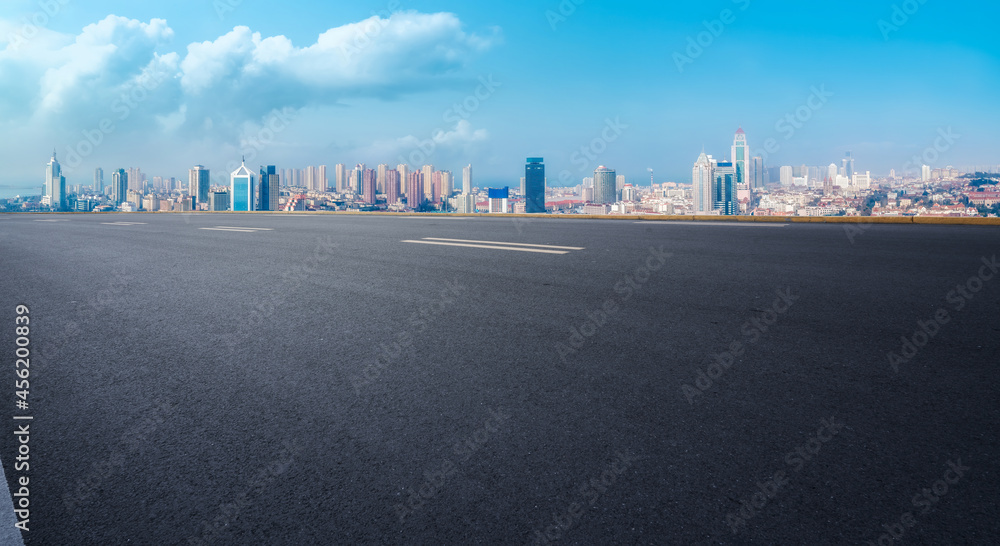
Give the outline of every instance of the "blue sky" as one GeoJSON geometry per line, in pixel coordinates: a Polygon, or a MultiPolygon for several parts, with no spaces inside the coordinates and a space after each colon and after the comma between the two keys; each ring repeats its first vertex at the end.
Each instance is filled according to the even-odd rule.
{"type": "Polygon", "coordinates": [[[0,10],[0,119],[3,129],[1,194],[36,193],[53,146],[68,169],[68,183],[90,183],[94,168],[141,167],[148,175],[185,178],[188,167],[204,163],[218,180],[243,153],[251,165],[274,164],[281,168],[326,164],[425,162],[457,173],[471,162],[479,185],[517,185],[527,156],[545,157],[550,185],[574,184],[603,164],[643,184],[652,168],[658,181],[689,182],[691,166],[702,148],[717,156],[727,155],[737,126],[746,129],[751,147],[767,156],[768,165],[828,165],[852,150],[859,168],[883,175],[927,152],[934,166],[1000,163],[995,129],[1000,121],[1000,51],[993,28],[1000,8],[994,3],[929,0],[819,3],[749,0],[689,3],[580,0],[489,3],[408,0],[335,2],[240,0],[147,1],[5,0],[0,10]]]}

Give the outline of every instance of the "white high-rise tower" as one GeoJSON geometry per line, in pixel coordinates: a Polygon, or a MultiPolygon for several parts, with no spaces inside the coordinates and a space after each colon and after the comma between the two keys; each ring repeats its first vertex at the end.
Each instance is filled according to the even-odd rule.
{"type": "Polygon", "coordinates": [[[699,214],[708,214],[713,211],[712,192],[713,173],[712,162],[705,152],[702,152],[695,163],[692,176],[694,213],[699,214]]]}
{"type": "Polygon", "coordinates": [[[47,165],[46,170],[45,187],[50,206],[55,211],[63,211],[66,207],[65,177],[61,175],[61,166],[56,157],[55,150],[52,157],[47,165]]]}
{"type": "Polygon", "coordinates": [[[471,194],[472,190],[472,176],[473,176],[471,164],[463,168],[463,194],[471,194]]]}

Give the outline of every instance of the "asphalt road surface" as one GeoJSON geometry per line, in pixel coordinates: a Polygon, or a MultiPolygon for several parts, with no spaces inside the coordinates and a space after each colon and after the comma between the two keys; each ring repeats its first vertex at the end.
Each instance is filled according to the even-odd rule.
{"type": "Polygon", "coordinates": [[[0,456],[11,497],[0,491],[5,537],[20,516],[10,511],[28,499],[26,544],[994,544],[1000,542],[1000,405],[998,399],[1000,348],[1000,230],[987,227],[792,224],[732,225],[547,219],[164,214],[160,215],[0,215],[0,398],[8,432],[0,436],[0,456]],[[17,387],[18,316],[30,317],[28,390],[17,387]]]}

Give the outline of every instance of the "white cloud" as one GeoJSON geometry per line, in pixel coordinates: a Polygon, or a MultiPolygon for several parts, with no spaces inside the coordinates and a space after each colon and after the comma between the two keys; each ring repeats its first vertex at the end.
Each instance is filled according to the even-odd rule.
{"type": "MultiPolygon", "coordinates": [[[[499,40],[499,32],[493,29],[488,37],[465,32],[459,19],[451,13],[422,14],[410,11],[370,19],[327,30],[313,44],[298,48],[285,36],[265,37],[242,25],[211,41],[190,44],[181,53],[169,49],[174,32],[162,18],[144,22],[111,15],[71,36],[43,30],[29,43],[0,50],[0,77],[5,83],[5,92],[0,97],[0,113],[8,123],[23,127],[27,123],[76,134],[109,117],[127,131],[166,130],[229,138],[239,135],[246,122],[258,122],[275,109],[335,104],[350,97],[395,96],[436,87],[444,77],[458,77],[466,64],[499,40]],[[150,74],[156,75],[156,85],[150,86],[150,74]]],[[[14,22],[0,20],[0,29],[14,27],[14,22]]]]}

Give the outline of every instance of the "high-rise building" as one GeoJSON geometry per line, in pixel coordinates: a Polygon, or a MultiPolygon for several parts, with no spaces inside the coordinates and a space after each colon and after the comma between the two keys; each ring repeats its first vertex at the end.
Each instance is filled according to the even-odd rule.
{"type": "Polygon", "coordinates": [[[317,178],[316,183],[317,191],[324,192],[329,191],[328,179],[327,174],[327,165],[320,165],[317,170],[317,178]]]}
{"type": "Polygon", "coordinates": [[[112,192],[111,197],[114,204],[118,206],[126,202],[129,184],[127,170],[119,168],[112,175],[112,192]]]}
{"type": "Polygon", "coordinates": [[[463,168],[463,194],[471,194],[473,185],[473,170],[471,164],[463,168]]]}
{"type": "Polygon", "coordinates": [[[827,169],[826,178],[828,178],[832,181],[835,181],[839,171],[835,163],[831,163],[827,169]]]}
{"type": "Polygon", "coordinates": [[[746,135],[741,126],[736,133],[735,136],[731,154],[731,162],[736,172],[736,178],[735,180],[737,185],[749,183],[749,150],[746,135]]]}
{"type": "Polygon", "coordinates": [[[387,200],[387,204],[391,205],[399,202],[401,196],[400,187],[400,176],[398,171],[390,169],[388,169],[385,174],[385,192],[387,200]]]}
{"type": "Polygon", "coordinates": [[[344,193],[348,187],[349,181],[346,167],[343,163],[335,165],[336,191],[339,193],[344,193]]]}
{"type": "Polygon", "coordinates": [[[424,165],[422,168],[423,180],[424,198],[427,200],[433,200],[433,179],[434,167],[431,165],[424,165]]]}
{"type": "Polygon", "coordinates": [[[692,176],[693,202],[693,207],[695,214],[709,214],[713,209],[713,194],[712,190],[714,177],[713,172],[713,161],[703,151],[694,165],[692,176]]]}
{"type": "Polygon", "coordinates": [[[231,181],[230,190],[232,211],[237,212],[250,212],[255,210],[255,205],[254,200],[255,194],[254,173],[247,168],[244,161],[240,167],[231,174],[231,181]]]}
{"type": "Polygon", "coordinates": [[[418,209],[424,203],[425,199],[423,172],[419,171],[409,173],[407,183],[407,207],[411,209],[418,209]]]}
{"type": "Polygon", "coordinates": [[[352,177],[352,189],[355,193],[360,194],[363,192],[364,171],[366,170],[366,164],[357,164],[353,172],[352,177]]]}
{"type": "Polygon", "coordinates": [[[853,157],[851,152],[847,152],[846,157],[842,159],[842,175],[851,179],[856,171],[855,161],[853,157]]]}
{"type": "Polygon", "coordinates": [[[597,168],[594,173],[594,198],[593,202],[596,204],[614,204],[617,200],[616,189],[617,179],[616,172],[602,165],[597,168]]]}
{"type": "Polygon", "coordinates": [[[387,164],[380,164],[377,167],[376,192],[382,194],[386,194],[386,178],[389,168],[387,164]]]}
{"type": "Polygon", "coordinates": [[[396,170],[399,174],[399,178],[401,186],[400,193],[404,196],[408,196],[408,190],[409,176],[410,172],[409,169],[409,165],[405,164],[398,164],[396,170]]]}
{"type": "Polygon", "coordinates": [[[46,194],[49,199],[51,209],[55,211],[61,211],[65,210],[67,206],[66,193],[66,182],[65,178],[61,173],[61,166],[56,157],[55,150],[52,157],[46,167],[46,175],[45,182],[46,194]]]}
{"type": "Polygon", "coordinates": [[[275,166],[262,167],[259,172],[257,206],[255,210],[264,211],[275,211],[278,209],[280,188],[280,179],[275,166]]]}
{"type": "Polygon", "coordinates": [[[794,181],[794,168],[790,166],[782,166],[780,169],[780,182],[782,186],[792,186],[794,181]]]}
{"type": "Polygon", "coordinates": [[[437,204],[441,201],[442,191],[442,173],[436,170],[433,174],[431,184],[431,195],[430,199],[431,203],[437,204]]]}
{"type": "Polygon", "coordinates": [[[735,165],[731,162],[724,162],[720,161],[714,166],[713,173],[713,208],[718,211],[723,215],[736,215],[738,209],[736,177],[737,173],[735,165]]]}
{"type": "Polygon", "coordinates": [[[365,204],[376,204],[377,175],[377,171],[374,169],[364,169],[362,175],[362,193],[365,204]]]}
{"type": "Polygon", "coordinates": [[[442,200],[446,200],[451,197],[454,192],[454,177],[452,171],[441,171],[441,196],[442,200]]]}
{"type": "Polygon", "coordinates": [[[104,173],[102,168],[99,167],[95,169],[93,188],[94,192],[99,194],[104,192],[104,173]]]}
{"type": "Polygon", "coordinates": [[[762,156],[755,156],[751,158],[750,165],[750,189],[764,188],[766,179],[764,172],[764,161],[762,156]]]}
{"type": "Polygon", "coordinates": [[[529,214],[542,214],[546,212],[546,205],[545,201],[546,185],[545,168],[543,158],[537,157],[527,158],[525,170],[524,196],[525,202],[525,212],[529,214]]]}
{"type": "Polygon", "coordinates": [[[193,205],[196,210],[200,204],[208,202],[208,196],[210,189],[210,170],[200,165],[195,165],[189,172],[189,180],[188,193],[194,202],[193,205]]]}

